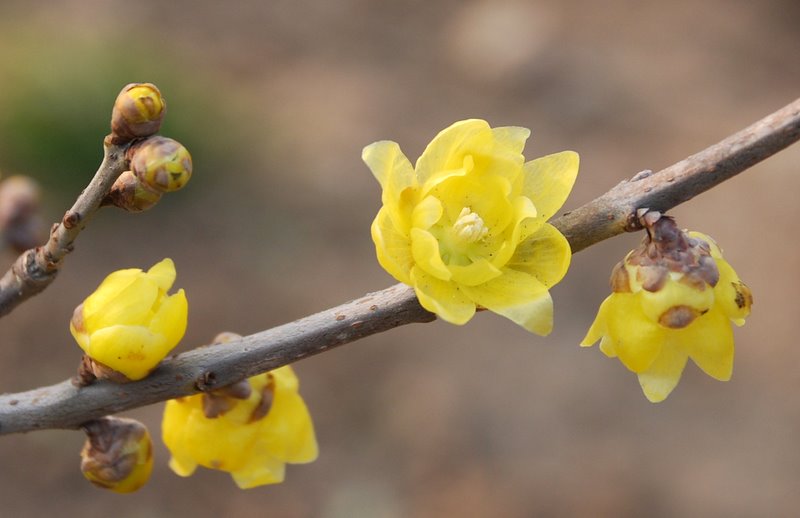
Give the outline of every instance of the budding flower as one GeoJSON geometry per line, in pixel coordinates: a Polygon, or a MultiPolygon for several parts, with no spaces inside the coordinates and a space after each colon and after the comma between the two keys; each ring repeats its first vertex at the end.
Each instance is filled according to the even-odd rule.
{"type": "Polygon", "coordinates": [[[141,182],[151,189],[160,192],[171,192],[181,189],[190,180],[192,173],[192,159],[187,149],[177,141],[169,138],[157,136],[148,139],[138,144],[130,151],[132,155],[130,161],[131,170],[141,182]]]}
{"type": "Polygon", "coordinates": [[[166,294],[174,282],[176,275],[174,264],[168,257],[144,272],[139,269],[128,269],[112,272],[100,285],[74,312],[70,325],[72,334],[89,359],[88,364],[93,376],[119,380],[113,373],[119,373],[129,380],[138,380],[143,378],[176,346],[183,336],[187,327],[188,304],[183,289],[172,295],[166,294]]]}
{"type": "Polygon", "coordinates": [[[742,326],[752,304],[751,292],[728,263],[723,259],[721,250],[711,238],[698,232],[680,231],[671,217],[643,217],[648,233],[639,248],[632,251],[614,268],[611,278],[612,293],[602,304],[595,320],[581,345],[588,346],[601,339],[600,348],[608,357],[618,357],[625,366],[637,374],[645,396],[652,402],[659,402],[665,399],[675,387],[689,358],[710,376],[722,381],[730,379],[733,367],[734,343],[730,321],[742,326]]]}
{"type": "Polygon", "coordinates": [[[139,180],[132,171],[125,171],[118,178],[112,186],[104,202],[104,205],[113,205],[123,209],[129,212],[139,212],[147,210],[153,207],[161,198],[163,194],[153,190],[139,180]]]}
{"type": "Polygon", "coordinates": [[[146,427],[136,420],[109,416],[89,422],[81,427],[88,436],[81,453],[81,470],[85,478],[96,486],[119,493],[128,493],[136,491],[148,481],[153,467],[152,442],[146,427]]]}
{"type": "Polygon", "coordinates": [[[159,131],[166,109],[166,102],[155,85],[148,83],[131,83],[124,87],[115,101],[112,113],[111,127],[112,131],[111,140],[113,144],[122,144],[138,138],[147,137],[153,135],[159,131]]]}
{"type": "Polygon", "coordinates": [[[316,459],[318,452],[313,425],[307,407],[298,392],[298,380],[290,366],[285,366],[212,392],[167,401],[162,424],[162,439],[172,455],[169,466],[179,476],[190,476],[200,466],[229,472],[237,485],[243,489],[284,481],[286,463],[308,463],[316,459]]]}
{"type": "Polygon", "coordinates": [[[43,223],[40,213],[41,194],[38,184],[31,178],[24,176],[11,176],[0,182],[0,232],[6,244],[18,252],[34,247],[43,241],[43,223]]]}

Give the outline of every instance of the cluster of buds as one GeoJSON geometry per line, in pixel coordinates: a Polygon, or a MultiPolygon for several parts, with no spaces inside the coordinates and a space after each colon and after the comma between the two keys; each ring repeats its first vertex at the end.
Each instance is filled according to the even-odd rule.
{"type": "Polygon", "coordinates": [[[187,149],[175,140],[155,135],[160,128],[166,108],[166,103],[156,86],[148,83],[138,83],[125,86],[115,101],[112,117],[110,143],[115,144],[132,143],[128,149],[126,157],[130,164],[130,170],[123,173],[113,185],[104,203],[117,206],[131,212],[138,212],[149,209],[159,201],[164,193],[176,191],[185,186],[192,176],[192,159],[187,149]]]}
{"type": "Polygon", "coordinates": [[[81,452],[81,470],[85,478],[95,485],[119,493],[128,493],[136,491],[148,481],[153,467],[152,442],[147,428],[137,420],[112,417],[105,417],[85,423],[82,428],[88,437],[81,452]]]}
{"type": "Polygon", "coordinates": [[[641,220],[647,231],[642,244],[615,266],[610,280],[613,293],[604,301],[592,326],[581,345],[588,346],[601,339],[600,348],[608,357],[618,357],[624,365],[637,374],[645,396],[652,402],[663,401],[675,387],[689,358],[713,378],[724,381],[730,379],[733,366],[734,346],[731,322],[742,326],[752,304],[751,292],[723,257],[721,250],[711,237],[700,233],[679,230],[672,218],[651,212],[642,215],[641,220]]]}
{"type": "Polygon", "coordinates": [[[28,176],[9,176],[0,183],[0,232],[5,245],[18,253],[34,247],[42,242],[44,226],[40,211],[41,196],[38,184],[28,176]]]}

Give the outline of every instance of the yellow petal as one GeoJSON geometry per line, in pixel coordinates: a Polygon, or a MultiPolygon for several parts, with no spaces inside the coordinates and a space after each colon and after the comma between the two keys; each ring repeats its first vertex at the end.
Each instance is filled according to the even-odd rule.
{"type": "Polygon", "coordinates": [[[531,133],[528,128],[511,126],[507,126],[505,127],[497,127],[492,129],[493,136],[497,145],[505,147],[511,152],[521,154],[523,151],[525,144],[531,133]]]}
{"type": "Polygon", "coordinates": [[[596,316],[586,335],[579,345],[582,347],[589,347],[591,346],[606,335],[607,335],[607,316],[608,308],[613,306],[612,296],[608,296],[601,304],[599,308],[596,316]]]}
{"type": "Polygon", "coordinates": [[[664,347],[659,355],[647,371],[638,374],[640,384],[645,395],[650,402],[657,403],[663,401],[672,391],[678,383],[687,360],[686,352],[681,349],[673,347],[664,347]]]}
{"type": "Polygon", "coordinates": [[[306,463],[314,461],[318,455],[318,447],[311,418],[303,399],[296,392],[276,390],[273,405],[266,417],[259,424],[259,437],[250,453],[254,456],[270,456],[285,462],[296,463],[306,463]]]}
{"type": "Polygon", "coordinates": [[[288,365],[272,370],[269,374],[274,378],[276,387],[280,388],[281,390],[298,392],[299,386],[299,380],[290,365],[288,365]]]}
{"type": "Polygon", "coordinates": [[[150,322],[149,327],[152,333],[163,337],[163,346],[165,350],[156,352],[158,354],[163,354],[162,358],[166,356],[180,341],[183,337],[187,328],[188,312],[188,302],[183,289],[171,296],[165,297],[157,311],[150,322]]]}
{"type": "Polygon", "coordinates": [[[719,305],[726,315],[739,326],[743,325],[745,318],[749,315],[753,299],[749,288],[741,281],[736,273],[729,263],[723,259],[717,259],[716,263],[720,273],[720,279],[714,289],[715,297],[715,303],[719,305]]]}
{"type": "Polygon", "coordinates": [[[523,194],[531,199],[535,205],[541,217],[546,220],[553,216],[565,202],[574,184],[579,168],[579,155],[572,151],[564,151],[532,160],[524,165],[525,180],[523,186],[523,194]]]}
{"type": "Polygon", "coordinates": [[[716,307],[706,314],[698,318],[686,328],[677,331],[673,339],[680,342],[691,358],[706,374],[721,381],[728,381],[732,374],[734,354],[734,339],[730,321],[721,309],[716,307]]]}
{"type": "Polygon", "coordinates": [[[414,266],[411,271],[412,284],[421,305],[426,309],[436,314],[445,321],[459,325],[464,324],[471,319],[475,312],[475,303],[465,296],[454,283],[439,280],[418,267],[414,266]]]}
{"type": "Polygon", "coordinates": [[[152,351],[159,349],[163,338],[154,334],[146,327],[117,325],[101,329],[91,334],[89,355],[94,359],[134,380],[142,379],[160,362],[163,356],[154,355],[152,351]]]}
{"type": "Polygon", "coordinates": [[[667,330],[649,319],[642,311],[636,294],[626,293],[614,293],[609,298],[605,313],[606,333],[613,342],[613,349],[623,364],[629,369],[635,372],[642,372],[648,369],[662,350],[667,330]]]}
{"type": "Polygon", "coordinates": [[[378,213],[371,227],[372,238],[375,244],[377,257],[380,264],[385,270],[397,280],[406,284],[411,284],[410,273],[413,262],[410,239],[397,230],[389,216],[384,206],[378,213]]]}
{"type": "Polygon", "coordinates": [[[480,258],[468,265],[449,265],[448,268],[452,275],[453,282],[467,286],[475,286],[484,283],[501,275],[503,272],[486,259],[480,258]]]}
{"type": "Polygon", "coordinates": [[[173,262],[170,258],[166,258],[161,261],[150,268],[147,273],[147,277],[154,282],[165,292],[169,291],[175,281],[176,275],[176,270],[173,262]]]}
{"type": "Polygon", "coordinates": [[[722,259],[722,250],[713,238],[703,233],[695,231],[687,231],[688,235],[695,238],[705,242],[709,245],[710,249],[711,256],[717,259],[722,259]]]}
{"type": "Polygon", "coordinates": [[[494,141],[489,125],[485,120],[472,119],[457,122],[440,132],[428,145],[417,161],[415,167],[419,184],[424,185],[431,176],[440,171],[462,169],[464,156],[491,146],[494,141]]]}
{"type": "Polygon", "coordinates": [[[426,230],[439,221],[443,213],[443,207],[440,201],[433,196],[428,196],[414,207],[412,214],[412,227],[426,230]]]}
{"type": "Polygon", "coordinates": [[[146,281],[140,269],[128,269],[114,272],[105,278],[98,288],[83,302],[83,319],[85,329],[94,330],[105,322],[105,313],[111,308],[115,306],[119,307],[116,311],[126,315],[127,323],[139,323],[148,312],[158,293],[158,288],[146,281]],[[130,322],[131,317],[138,318],[139,322],[130,322]],[[138,306],[138,312],[133,308],[138,306]],[[144,304],[139,303],[144,299],[144,304]]]}
{"type": "Polygon", "coordinates": [[[393,199],[398,197],[406,188],[414,186],[415,177],[412,165],[402,152],[398,144],[392,141],[378,141],[364,148],[362,154],[362,158],[380,184],[386,196],[393,199]]]}
{"type": "Polygon", "coordinates": [[[552,287],[562,279],[567,272],[571,259],[571,249],[568,241],[556,228],[546,222],[539,230],[519,244],[508,263],[509,267],[533,275],[548,288],[552,287]]]}
{"type": "Polygon", "coordinates": [[[285,463],[279,460],[269,457],[254,457],[241,469],[231,473],[232,478],[236,484],[240,489],[248,489],[259,486],[284,482],[285,476],[285,463]]]}
{"type": "Polygon", "coordinates": [[[411,231],[411,252],[417,268],[421,268],[431,275],[443,281],[449,281],[452,276],[451,272],[444,263],[442,259],[438,240],[429,232],[414,227],[411,231]]]}
{"type": "Polygon", "coordinates": [[[528,274],[507,268],[502,270],[502,275],[486,283],[476,286],[462,286],[464,293],[479,305],[508,318],[519,325],[530,331],[543,336],[548,334],[552,331],[553,319],[553,304],[546,287],[533,276],[528,274]]]}
{"type": "Polygon", "coordinates": [[[708,311],[714,303],[714,291],[710,286],[706,285],[705,289],[700,290],[681,282],[669,279],[662,288],[655,292],[643,290],[636,293],[640,298],[642,309],[649,319],[658,323],[663,314],[671,308],[679,306],[687,306],[700,313],[708,311]]]}

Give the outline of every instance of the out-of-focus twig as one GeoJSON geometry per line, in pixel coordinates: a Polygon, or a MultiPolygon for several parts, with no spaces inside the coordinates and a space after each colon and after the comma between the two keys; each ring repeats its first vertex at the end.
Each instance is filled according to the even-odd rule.
{"type": "Polygon", "coordinates": [[[61,221],[53,226],[48,240],[45,245],[23,252],[0,279],[0,316],[6,315],[22,302],[45,289],[55,278],[65,256],[72,251],[74,241],[100,206],[114,182],[127,166],[126,152],[128,144],[117,145],[109,144],[107,140],[104,144],[104,158],[95,175],[85,190],[81,193],[72,207],[66,212],[61,221]]]}
{"type": "MultiPolygon", "coordinates": [[[[100,382],[78,389],[68,381],[22,393],[0,395],[0,434],[5,434],[52,428],[75,429],[85,422],[109,414],[228,385],[241,379],[285,365],[343,344],[406,324],[434,321],[435,317],[420,306],[411,288],[401,285],[396,286],[306,318],[217,346],[199,348],[165,361],[148,377],[138,382],[120,385],[109,382],[100,382]]],[[[577,210],[555,219],[552,223],[567,236],[574,252],[623,232],[636,229],[636,211],[640,208],[665,211],[739,173],[800,139],[800,98],[789,105],[717,144],[654,174],[639,174],[577,210]]]]}

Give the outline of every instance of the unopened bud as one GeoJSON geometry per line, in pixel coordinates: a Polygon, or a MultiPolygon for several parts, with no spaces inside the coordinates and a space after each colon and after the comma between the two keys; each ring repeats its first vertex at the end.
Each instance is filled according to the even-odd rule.
{"type": "Polygon", "coordinates": [[[132,83],[125,86],[117,97],[112,111],[111,130],[112,128],[111,140],[112,144],[122,144],[138,138],[147,137],[153,135],[159,131],[166,109],[166,103],[157,87],[149,83],[132,83]]]}
{"type": "Polygon", "coordinates": [[[113,185],[109,193],[104,201],[104,205],[113,205],[123,209],[129,212],[139,212],[147,210],[154,206],[162,198],[162,193],[154,190],[150,188],[136,177],[132,171],[125,171],[118,178],[113,185]]]}
{"type": "Polygon", "coordinates": [[[187,149],[177,141],[169,138],[157,136],[148,139],[140,143],[131,149],[130,167],[138,179],[153,190],[160,192],[170,192],[182,189],[192,176],[192,159],[187,149]]]}
{"type": "Polygon", "coordinates": [[[7,245],[19,252],[35,247],[43,241],[43,235],[44,225],[40,213],[40,189],[37,183],[29,177],[23,176],[12,176],[0,182],[0,230],[7,245]]]}
{"type": "Polygon", "coordinates": [[[148,481],[153,467],[152,450],[152,441],[146,427],[136,420],[109,416],[91,421],[81,427],[88,436],[81,453],[81,470],[85,478],[98,487],[121,493],[128,493],[138,490],[148,481]]]}

